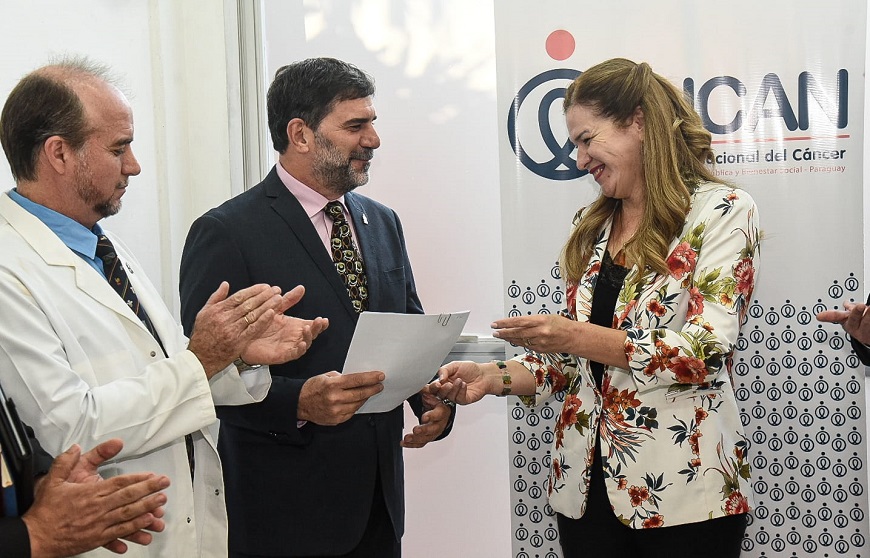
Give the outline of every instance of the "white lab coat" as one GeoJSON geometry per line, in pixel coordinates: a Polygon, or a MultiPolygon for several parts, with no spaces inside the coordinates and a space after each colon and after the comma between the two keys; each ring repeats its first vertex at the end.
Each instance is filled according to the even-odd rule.
{"type": "MultiPolygon", "coordinates": [[[[133,287],[157,331],[169,357],[165,358],[158,343],[102,276],[68,248],[49,228],[3,193],[0,202],[0,383],[18,408],[21,418],[33,427],[43,447],[55,456],[75,442],[86,449],[115,436],[124,440],[123,453],[100,471],[105,476],[144,471],[170,476],[165,519],[167,526],[147,548],[131,544],[127,556],[177,558],[227,556],[227,524],[221,469],[213,435],[208,429],[217,422],[213,404],[232,405],[262,401],[272,383],[267,367],[240,375],[232,365],[208,381],[197,358],[185,348],[188,340],[135,259],[118,239],[111,237],[133,287]],[[192,487],[183,436],[193,432],[196,462],[195,482],[192,487]]],[[[86,556],[116,556],[100,548],[86,556]]]]}

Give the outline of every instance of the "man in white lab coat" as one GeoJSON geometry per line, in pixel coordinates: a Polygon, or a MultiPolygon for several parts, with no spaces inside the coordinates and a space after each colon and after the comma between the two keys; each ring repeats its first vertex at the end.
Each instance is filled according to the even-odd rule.
{"type": "Polygon", "coordinates": [[[133,140],[133,118],[127,98],[112,84],[105,69],[78,58],[38,69],[23,78],[9,96],[0,116],[0,138],[17,186],[0,197],[0,375],[6,394],[14,400],[24,421],[31,425],[47,451],[56,455],[73,443],[90,448],[110,438],[123,438],[124,448],[114,461],[101,469],[103,477],[144,470],[171,477],[163,532],[147,547],[131,545],[128,556],[189,557],[226,557],[226,514],[220,463],[209,427],[216,422],[214,405],[240,405],[263,400],[271,384],[267,365],[298,358],[326,325],[325,320],[299,320],[282,314],[303,295],[301,287],[282,295],[279,288],[260,284],[227,297],[229,286],[223,283],[200,313],[188,341],[139,264],[119,239],[103,231],[97,221],[118,212],[130,177],[141,171],[130,145],[133,140]],[[101,254],[98,245],[109,246],[109,255],[101,254]]]}

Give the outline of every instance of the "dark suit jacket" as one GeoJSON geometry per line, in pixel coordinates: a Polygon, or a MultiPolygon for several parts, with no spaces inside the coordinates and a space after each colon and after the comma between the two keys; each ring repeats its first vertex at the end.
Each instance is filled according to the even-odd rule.
{"type": "MultiPolygon", "coordinates": [[[[187,333],[191,331],[196,314],[223,279],[229,282],[232,292],[259,282],[280,286],[284,292],[302,283],[307,290],[303,299],[287,313],[303,318],[327,317],[330,324],[304,356],[295,361],[270,367],[274,382],[266,399],[259,404],[217,408],[221,424],[219,447],[225,474],[231,550],[255,555],[338,554],[349,552],[359,541],[365,529],[378,475],[396,534],[401,537],[404,526],[403,464],[401,442],[403,427],[402,405],[387,413],[357,415],[339,426],[321,426],[309,423],[297,429],[297,407],[301,386],[310,377],[342,368],[358,317],[329,255],[301,205],[280,180],[274,167],[262,183],[205,214],[193,223],[183,251],[180,273],[181,318],[187,333]]],[[[399,220],[394,211],[360,194],[349,193],[344,197],[356,229],[368,277],[369,311],[422,314],[399,220]]],[[[418,417],[422,414],[420,397],[416,395],[409,400],[418,417]]]]}
{"type": "Polygon", "coordinates": [[[0,546],[3,550],[3,558],[30,558],[31,554],[29,535],[28,531],[24,522],[20,517],[0,517],[0,546]]]}
{"type": "MultiPolygon", "coordinates": [[[[0,543],[1,555],[5,558],[29,558],[31,554],[29,534],[25,524],[20,517],[0,517],[0,543]]],[[[34,476],[46,475],[52,463],[52,457],[42,449],[35,437],[32,428],[25,427],[34,455],[34,476]]]]}
{"type": "MultiPolygon", "coordinates": [[[[853,349],[860,360],[865,366],[870,366],[870,348],[869,348],[859,341],[851,337],[851,344],[853,349]]],[[[868,298],[867,305],[870,306],[870,298],[868,298]]]]}

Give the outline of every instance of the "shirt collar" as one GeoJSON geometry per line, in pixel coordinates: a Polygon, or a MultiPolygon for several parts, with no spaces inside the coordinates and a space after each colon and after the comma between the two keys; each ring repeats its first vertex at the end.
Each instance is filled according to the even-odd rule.
{"type": "MultiPolygon", "coordinates": [[[[283,168],[279,161],[276,165],[277,173],[282,182],[300,203],[308,216],[310,220],[319,212],[323,211],[324,207],[330,200],[298,180],[283,168]]],[[[344,195],[337,199],[342,205],[346,207],[344,195]]]]}
{"type": "Polygon", "coordinates": [[[42,222],[61,239],[63,243],[73,251],[93,259],[96,255],[96,249],[98,236],[104,234],[99,224],[95,224],[93,229],[89,229],[69,217],[30,200],[18,193],[16,188],[8,192],[10,198],[42,222]]]}

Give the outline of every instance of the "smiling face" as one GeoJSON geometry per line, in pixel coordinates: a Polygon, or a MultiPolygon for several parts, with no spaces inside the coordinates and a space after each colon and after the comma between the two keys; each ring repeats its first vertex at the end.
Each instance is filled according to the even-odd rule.
{"type": "Polygon", "coordinates": [[[577,167],[581,170],[587,170],[600,186],[604,196],[628,201],[642,201],[645,192],[645,188],[642,153],[643,135],[643,114],[639,107],[626,124],[622,126],[610,119],[599,115],[591,107],[575,104],[566,111],[566,122],[570,139],[577,147],[577,167]]]}
{"type": "Polygon", "coordinates": [[[313,152],[312,173],[319,184],[321,193],[328,192],[336,198],[368,182],[369,176],[368,172],[373,153],[380,145],[380,139],[373,125],[376,116],[371,97],[340,101],[324,118],[314,132],[314,142],[315,148],[313,152]]]}
{"type": "Polygon", "coordinates": [[[106,84],[101,83],[91,87],[84,86],[79,94],[87,116],[89,134],[84,144],[76,153],[73,185],[85,225],[90,227],[100,219],[118,213],[121,207],[121,198],[125,193],[129,177],[139,174],[141,169],[130,147],[133,137],[133,124],[132,113],[126,100],[118,90],[106,84]]]}

